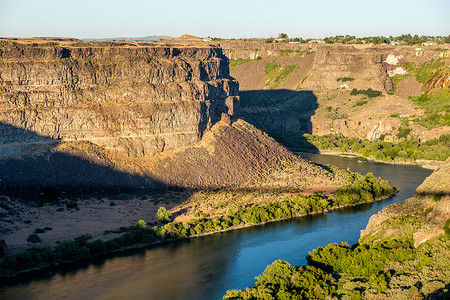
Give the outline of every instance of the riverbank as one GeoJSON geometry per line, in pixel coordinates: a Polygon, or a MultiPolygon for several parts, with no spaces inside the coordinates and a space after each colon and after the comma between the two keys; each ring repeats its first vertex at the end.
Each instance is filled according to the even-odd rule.
{"type": "Polygon", "coordinates": [[[278,202],[271,202],[248,207],[241,207],[235,210],[230,210],[225,214],[206,219],[192,219],[184,223],[175,221],[158,227],[147,228],[145,222],[130,226],[121,230],[122,235],[105,241],[100,239],[90,242],[92,236],[82,235],[71,241],[60,242],[53,250],[50,246],[36,247],[4,257],[0,268],[0,273],[4,276],[14,276],[21,273],[42,268],[47,268],[53,265],[86,260],[96,257],[135,248],[147,247],[158,243],[213,234],[226,231],[261,225],[272,222],[303,216],[326,212],[341,208],[380,200],[391,196],[398,191],[386,181],[369,174],[363,176],[359,174],[348,172],[351,184],[335,192],[332,197],[324,196],[317,196],[297,195],[290,200],[278,202]]]}
{"type": "Polygon", "coordinates": [[[330,134],[321,136],[306,134],[304,136],[308,144],[306,148],[302,148],[307,152],[311,151],[311,146],[315,150],[325,154],[331,153],[335,155],[350,154],[367,159],[370,161],[400,165],[415,165],[434,170],[438,168],[450,155],[450,134],[442,134],[437,138],[421,141],[417,139],[407,139],[400,141],[394,142],[381,139],[377,140],[372,140],[345,137],[341,135],[330,134]]]}
{"type": "Polygon", "coordinates": [[[287,299],[302,297],[309,299],[323,297],[357,299],[448,299],[450,295],[449,282],[450,266],[447,262],[450,258],[450,215],[448,210],[450,199],[448,192],[450,188],[449,174],[450,166],[450,159],[447,159],[443,166],[429,176],[417,189],[413,197],[398,203],[390,205],[371,217],[367,226],[361,233],[359,241],[351,246],[347,243],[331,243],[326,246],[321,246],[309,252],[306,260],[308,265],[292,266],[287,261],[278,260],[269,265],[261,275],[256,277],[257,281],[252,287],[240,290],[228,290],[223,299],[248,299],[258,294],[257,298],[276,298],[281,295],[287,299]]]}
{"type": "MultiPolygon", "coordinates": [[[[409,165],[416,166],[431,170],[435,170],[439,168],[445,161],[430,160],[420,159],[415,160],[395,161],[391,161],[379,160],[369,157],[364,157],[362,154],[353,152],[346,152],[334,150],[319,150],[319,154],[327,155],[331,155],[345,157],[356,157],[364,159],[361,161],[366,161],[396,165],[409,165]]],[[[307,152],[297,151],[296,154],[309,154],[312,152],[307,152]]]]}

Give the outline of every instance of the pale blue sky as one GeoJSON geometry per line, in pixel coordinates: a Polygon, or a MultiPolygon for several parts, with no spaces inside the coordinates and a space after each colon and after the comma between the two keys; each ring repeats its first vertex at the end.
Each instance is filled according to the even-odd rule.
{"type": "Polygon", "coordinates": [[[425,35],[450,35],[450,0],[306,0],[220,0],[167,0],[163,1],[125,0],[70,0],[0,0],[0,36],[30,37],[37,36],[52,36],[86,38],[159,35],[179,36],[185,33],[202,37],[211,36],[228,38],[259,37],[275,36],[280,32],[285,32],[291,37],[322,37],[340,34],[348,34],[361,37],[377,35],[394,36],[406,33],[425,35]]]}

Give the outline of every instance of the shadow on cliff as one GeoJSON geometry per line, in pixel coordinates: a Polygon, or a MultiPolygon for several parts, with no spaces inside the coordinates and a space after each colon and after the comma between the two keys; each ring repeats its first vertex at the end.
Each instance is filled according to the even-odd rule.
{"type": "Polygon", "coordinates": [[[61,141],[37,134],[32,131],[26,130],[6,124],[0,123],[0,132],[3,137],[11,136],[14,140],[9,143],[5,141],[0,146],[0,195],[30,200],[55,200],[59,197],[67,197],[116,196],[124,193],[128,194],[141,195],[148,193],[160,193],[169,190],[180,190],[180,188],[169,186],[164,183],[147,176],[142,176],[120,171],[105,164],[101,161],[86,157],[86,158],[55,150],[55,148],[61,141]]]}
{"type": "Polygon", "coordinates": [[[288,148],[294,151],[300,151],[318,153],[318,149],[304,138],[304,133],[312,133],[312,127],[311,118],[318,106],[317,102],[317,98],[312,91],[307,91],[303,90],[299,91],[284,89],[277,89],[275,90],[257,90],[241,91],[240,94],[242,113],[244,120],[270,135],[276,140],[288,148]]]}

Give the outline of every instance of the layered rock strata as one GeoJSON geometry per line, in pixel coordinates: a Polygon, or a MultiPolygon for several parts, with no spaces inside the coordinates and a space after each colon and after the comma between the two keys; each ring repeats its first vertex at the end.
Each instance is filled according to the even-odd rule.
{"type": "Polygon", "coordinates": [[[139,43],[134,44],[65,42],[26,43],[0,39],[0,154],[6,155],[17,154],[30,146],[65,141],[88,141],[108,149],[120,150],[130,156],[152,155],[170,149],[194,144],[200,140],[204,132],[221,119],[223,113],[233,117],[239,113],[238,82],[229,76],[228,61],[218,47],[178,47],[139,43]]]}

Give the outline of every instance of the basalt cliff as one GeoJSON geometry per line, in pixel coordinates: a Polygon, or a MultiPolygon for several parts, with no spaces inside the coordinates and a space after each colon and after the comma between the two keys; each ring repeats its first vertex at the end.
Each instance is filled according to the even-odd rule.
{"type": "Polygon", "coordinates": [[[194,144],[200,140],[204,132],[220,120],[223,112],[233,118],[238,112],[238,82],[229,76],[228,63],[219,48],[211,47],[198,48],[143,45],[119,45],[104,43],[75,43],[57,44],[53,42],[26,44],[9,41],[0,41],[0,77],[1,91],[0,102],[2,130],[0,154],[16,154],[30,146],[49,142],[49,138],[62,141],[87,141],[109,149],[115,149],[134,157],[154,154],[170,149],[194,144]]]}
{"type": "Polygon", "coordinates": [[[75,40],[22,40],[0,39],[0,190],[2,194],[14,196],[30,189],[40,192],[45,187],[81,191],[144,191],[148,189],[172,187],[185,188],[214,188],[240,185],[257,180],[268,170],[281,170],[297,165],[303,186],[338,180],[333,172],[311,164],[299,158],[247,122],[241,120],[238,82],[230,76],[227,56],[216,46],[204,45],[198,46],[143,43],[82,42],[75,40]]]}

